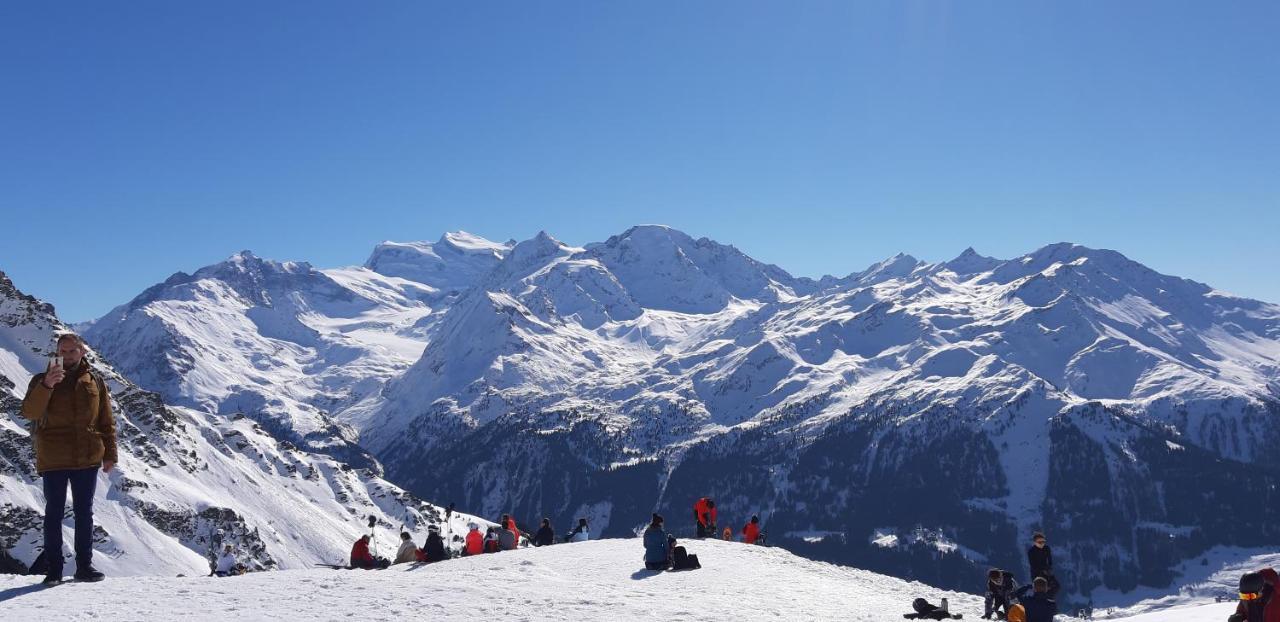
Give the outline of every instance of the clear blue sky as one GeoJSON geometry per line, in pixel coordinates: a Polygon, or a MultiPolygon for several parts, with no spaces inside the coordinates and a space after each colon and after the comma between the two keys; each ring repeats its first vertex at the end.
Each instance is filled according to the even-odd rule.
{"type": "Polygon", "coordinates": [[[164,2],[6,2],[0,8],[0,269],[75,322],[97,316],[178,270],[191,271],[241,250],[328,267],[361,263],[380,240],[433,239],[460,228],[497,240],[528,238],[543,229],[572,244],[600,241],[636,223],[662,223],[730,244],[799,275],[846,274],[902,250],[927,260],[946,260],[971,245],[983,253],[1007,258],[1058,240],[1114,249],[1157,269],[1256,298],[1280,302],[1280,2],[931,2],[904,0],[877,2],[164,2]]]}

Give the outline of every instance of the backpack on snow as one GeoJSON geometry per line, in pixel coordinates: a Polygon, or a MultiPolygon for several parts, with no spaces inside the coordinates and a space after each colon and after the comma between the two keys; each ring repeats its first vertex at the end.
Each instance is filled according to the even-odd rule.
{"type": "Polygon", "coordinates": [[[688,570],[701,568],[697,555],[689,555],[684,546],[676,546],[673,550],[672,556],[673,558],[672,570],[688,570]]]}

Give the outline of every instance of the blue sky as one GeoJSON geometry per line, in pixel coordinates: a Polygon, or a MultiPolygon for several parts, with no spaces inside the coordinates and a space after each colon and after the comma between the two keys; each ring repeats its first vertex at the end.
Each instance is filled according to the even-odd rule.
{"type": "Polygon", "coordinates": [[[497,240],[529,238],[541,229],[574,245],[601,240],[636,223],[662,223],[730,244],[799,275],[846,274],[901,250],[930,261],[951,258],[967,247],[1005,258],[1060,240],[1116,249],[1159,270],[1267,301],[1280,301],[1280,2],[931,2],[898,0],[881,2],[255,2],[3,3],[0,12],[0,267],[24,290],[54,303],[68,321],[94,318],[178,270],[191,271],[242,250],[326,267],[359,264],[380,240],[436,239],[443,231],[462,229],[497,240]]]}

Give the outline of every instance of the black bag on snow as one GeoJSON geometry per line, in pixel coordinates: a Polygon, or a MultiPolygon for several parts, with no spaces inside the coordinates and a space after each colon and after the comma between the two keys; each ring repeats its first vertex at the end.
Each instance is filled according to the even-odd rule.
{"type": "Polygon", "coordinates": [[[676,546],[673,551],[673,561],[672,570],[678,570],[697,569],[701,568],[697,555],[689,555],[683,546],[676,546]]]}

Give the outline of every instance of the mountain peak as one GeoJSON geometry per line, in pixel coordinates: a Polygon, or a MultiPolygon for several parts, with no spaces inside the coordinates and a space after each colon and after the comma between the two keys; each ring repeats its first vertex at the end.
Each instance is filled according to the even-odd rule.
{"type": "Polygon", "coordinates": [[[979,254],[971,245],[963,251],[960,255],[944,264],[944,266],[959,275],[975,274],[992,270],[1002,263],[1000,260],[979,254]]]}

